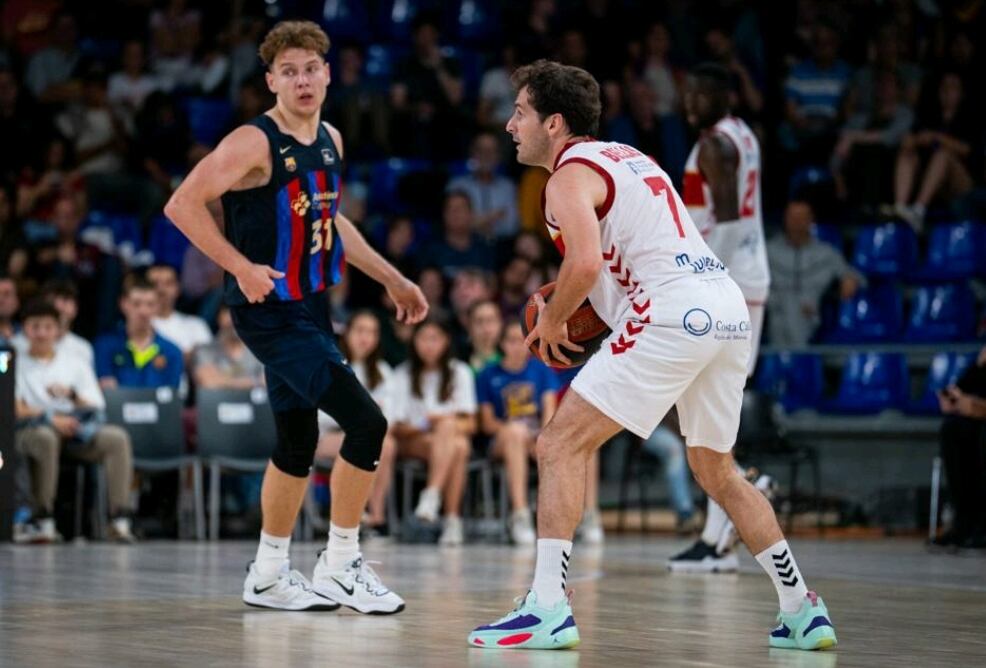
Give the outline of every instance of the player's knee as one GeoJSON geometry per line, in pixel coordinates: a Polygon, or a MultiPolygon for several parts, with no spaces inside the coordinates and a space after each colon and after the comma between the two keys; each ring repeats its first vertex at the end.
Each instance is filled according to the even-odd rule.
{"type": "Polygon", "coordinates": [[[383,444],[387,434],[388,424],[386,419],[375,403],[371,409],[364,410],[359,420],[355,421],[346,431],[346,435],[339,454],[349,463],[363,470],[371,472],[376,471],[380,461],[383,448],[383,444]]]}
{"type": "Polygon", "coordinates": [[[277,430],[277,444],[271,459],[274,466],[284,473],[296,477],[307,477],[313,460],[318,441],[317,409],[301,409],[297,410],[279,411],[274,413],[277,430]]]}
{"type": "Polygon", "coordinates": [[[565,446],[563,441],[547,433],[543,433],[538,436],[535,447],[535,451],[536,457],[539,463],[548,463],[564,456],[565,446]]]}
{"type": "Polygon", "coordinates": [[[705,448],[689,448],[688,455],[692,471],[697,481],[704,491],[718,501],[724,488],[736,474],[735,467],[731,456],[715,452],[705,448]]]}

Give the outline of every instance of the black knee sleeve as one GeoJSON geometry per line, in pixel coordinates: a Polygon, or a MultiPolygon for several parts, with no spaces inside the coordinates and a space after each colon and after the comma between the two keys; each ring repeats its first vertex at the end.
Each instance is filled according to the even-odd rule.
{"type": "Polygon", "coordinates": [[[303,478],[308,476],[313,460],[318,440],[317,409],[308,409],[277,411],[274,414],[278,437],[276,449],[271,457],[272,463],[281,471],[289,475],[303,478]]]}
{"type": "Polygon", "coordinates": [[[332,364],[332,383],[319,403],[319,407],[328,414],[339,424],[345,435],[339,455],[347,462],[358,468],[371,472],[376,470],[379,460],[388,426],[386,419],[368,391],[362,386],[350,370],[340,365],[332,364]]]}

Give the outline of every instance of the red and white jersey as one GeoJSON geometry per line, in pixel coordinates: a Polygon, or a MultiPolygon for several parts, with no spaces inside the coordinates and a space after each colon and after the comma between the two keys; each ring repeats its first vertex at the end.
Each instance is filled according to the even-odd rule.
{"type": "MultiPolygon", "coordinates": [[[[596,211],[600,224],[604,266],[589,295],[590,304],[614,332],[627,321],[657,324],[673,310],[661,307],[687,299],[688,285],[693,280],[728,279],[727,270],[706,244],[684,206],[667,173],[652,159],[629,145],[607,142],[586,141],[570,143],[563,149],[556,160],[555,171],[571,163],[583,164],[595,170],[606,182],[607,198],[596,211]]],[[[545,215],[551,237],[564,256],[564,240],[556,219],[545,201],[545,215]]]]}
{"type": "Polygon", "coordinates": [[[710,131],[725,136],[736,146],[739,158],[737,175],[740,220],[719,226],[709,185],[700,171],[698,163],[699,143],[693,147],[685,166],[683,199],[689,213],[710,247],[729,269],[730,275],[740,287],[749,303],[761,303],[767,299],[770,277],[764,237],[761,195],[761,164],[759,143],[754,133],[741,119],[725,115],[710,131]]]}

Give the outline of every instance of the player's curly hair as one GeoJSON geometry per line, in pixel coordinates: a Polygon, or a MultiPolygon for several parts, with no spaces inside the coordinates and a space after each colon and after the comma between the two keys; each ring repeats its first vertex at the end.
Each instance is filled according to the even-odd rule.
{"type": "Polygon", "coordinates": [[[268,32],[259,48],[259,56],[268,68],[272,65],[277,55],[285,49],[296,48],[313,51],[323,56],[328,52],[330,45],[329,39],[325,32],[315,23],[310,21],[283,21],[278,23],[268,32]]]}
{"type": "Polygon", "coordinates": [[[573,136],[594,135],[598,132],[601,111],[600,88],[594,77],[583,69],[544,59],[540,59],[528,65],[520,67],[511,75],[511,81],[517,92],[527,86],[529,102],[543,121],[548,115],[561,114],[573,136]]]}

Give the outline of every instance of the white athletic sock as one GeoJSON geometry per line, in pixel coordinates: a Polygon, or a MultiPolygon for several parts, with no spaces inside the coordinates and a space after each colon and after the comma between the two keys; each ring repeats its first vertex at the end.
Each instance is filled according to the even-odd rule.
{"type": "Polygon", "coordinates": [[[791,551],[786,540],[781,540],[755,556],[757,560],[770,577],[776,589],[781,610],[787,613],[793,613],[799,610],[804,600],[808,590],[791,551]]]}
{"type": "Polygon", "coordinates": [[[359,555],[359,527],[344,528],[331,523],[328,535],[327,548],[325,554],[326,564],[332,572],[341,571],[359,555]]]}
{"type": "Polygon", "coordinates": [[[263,579],[272,580],[277,578],[283,565],[288,562],[291,537],[277,537],[262,531],[255,559],[254,566],[257,572],[263,579]]]}
{"type": "Polygon", "coordinates": [[[705,523],[701,536],[701,540],[707,544],[714,547],[718,545],[724,529],[730,521],[724,509],[720,506],[709,496],[707,506],[707,511],[705,523]]]}
{"type": "Polygon", "coordinates": [[[565,597],[568,568],[573,542],[559,539],[537,539],[537,559],[534,579],[532,587],[537,599],[538,607],[552,608],[565,597]]]}

